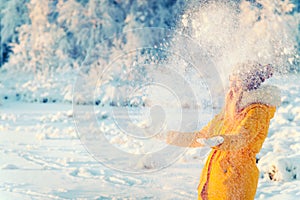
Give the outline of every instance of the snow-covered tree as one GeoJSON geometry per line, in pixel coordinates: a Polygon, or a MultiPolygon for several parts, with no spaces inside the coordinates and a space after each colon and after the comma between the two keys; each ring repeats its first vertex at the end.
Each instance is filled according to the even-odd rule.
{"type": "Polygon", "coordinates": [[[25,24],[18,29],[19,33],[18,42],[13,44],[12,43],[12,47],[13,54],[6,68],[12,67],[12,70],[32,72],[36,74],[47,77],[48,75],[52,74],[54,69],[64,64],[63,62],[64,56],[61,50],[60,45],[61,39],[64,35],[64,31],[53,22],[51,24],[49,21],[49,17],[51,13],[49,8],[50,4],[48,1],[31,0],[27,5],[29,10],[30,24],[25,24]]]}
{"type": "Polygon", "coordinates": [[[29,23],[29,19],[27,7],[23,6],[29,1],[27,0],[9,0],[11,1],[4,0],[0,0],[0,68],[8,59],[10,51],[11,53],[11,48],[10,44],[13,43],[17,43],[19,42],[18,37],[18,33],[19,35],[17,28],[24,24],[25,24],[29,23]]]}
{"type": "MultiPolygon", "coordinates": [[[[2,67],[9,73],[17,72],[31,74],[28,78],[48,80],[53,83],[51,87],[58,87],[63,93],[64,98],[70,100],[72,89],[71,85],[74,81],[77,70],[82,67],[81,73],[90,81],[90,88],[95,87],[96,82],[103,70],[116,59],[120,59],[104,76],[105,84],[101,87],[103,90],[99,98],[107,102],[118,101],[121,106],[123,100],[124,86],[132,86],[141,83],[149,78],[145,69],[146,59],[158,60],[164,56],[163,52],[141,49],[137,51],[131,56],[124,56],[131,50],[144,46],[159,46],[161,41],[161,34],[157,31],[146,31],[146,27],[157,27],[177,30],[177,23],[184,11],[186,12],[181,19],[183,32],[193,36],[207,51],[217,65],[231,65],[238,61],[249,58],[256,58],[263,62],[271,61],[277,65],[295,65],[297,61],[297,43],[296,38],[300,36],[298,27],[299,21],[299,4],[296,0],[230,1],[221,5],[220,1],[191,1],[179,0],[175,1],[165,0],[160,1],[104,0],[55,0],[51,1],[29,0],[0,0],[1,34],[1,56],[11,50],[10,58],[2,67]],[[64,73],[69,73],[68,78],[62,78],[64,73]],[[131,30],[144,28],[145,32],[131,30]],[[186,9],[186,5],[190,5],[191,8],[186,9]]],[[[186,52],[195,52],[187,46],[186,52]]]]}

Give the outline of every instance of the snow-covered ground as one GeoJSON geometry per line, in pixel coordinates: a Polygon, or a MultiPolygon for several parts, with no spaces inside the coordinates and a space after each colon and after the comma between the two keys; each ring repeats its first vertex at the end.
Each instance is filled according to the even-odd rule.
{"type": "MultiPolygon", "coordinates": [[[[71,104],[51,103],[44,104],[40,103],[29,103],[7,100],[3,100],[0,109],[0,181],[0,199],[195,199],[197,195],[197,187],[201,171],[205,161],[205,155],[209,152],[209,148],[199,149],[190,149],[174,163],[167,167],[154,172],[134,174],[114,170],[99,162],[88,152],[85,146],[81,141],[75,127],[73,116],[73,108],[71,104]]],[[[271,82],[282,89],[282,103],[271,123],[269,134],[265,142],[262,150],[258,156],[259,160],[258,164],[261,174],[256,199],[300,199],[300,193],[300,108],[300,75],[294,75],[281,79],[275,79],[271,82]]],[[[111,116],[105,112],[94,111],[100,115],[101,120],[109,120],[111,116]]],[[[110,138],[117,146],[119,141],[122,148],[127,146],[115,138],[110,138]]],[[[131,146],[131,148],[140,148],[140,146],[131,146]]]]}
{"type": "Polygon", "coordinates": [[[133,175],[112,170],[104,166],[96,160],[88,153],[79,139],[76,133],[72,116],[72,109],[71,105],[54,104],[47,104],[9,103],[5,102],[1,108],[1,159],[0,164],[1,168],[0,177],[1,181],[0,192],[0,199],[99,199],[160,199],[173,198],[190,199],[196,196],[196,188],[199,174],[201,169],[201,163],[195,160],[191,162],[186,161],[182,161],[173,166],[154,173],[133,175]],[[184,185],[181,181],[187,181],[184,185]]]}

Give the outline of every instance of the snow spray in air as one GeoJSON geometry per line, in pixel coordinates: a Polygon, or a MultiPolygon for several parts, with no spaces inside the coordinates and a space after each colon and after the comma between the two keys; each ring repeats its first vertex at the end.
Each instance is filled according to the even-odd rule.
{"type": "Polygon", "coordinates": [[[299,13],[295,13],[295,5],[287,1],[275,1],[271,0],[261,1],[247,1],[243,0],[237,3],[233,1],[214,1],[194,2],[189,5],[179,25],[179,29],[196,40],[202,48],[206,50],[217,67],[224,84],[227,85],[228,77],[234,65],[250,60],[258,62],[262,64],[270,64],[274,66],[277,75],[281,75],[293,71],[299,60],[299,55],[297,55],[297,38],[299,35],[298,23],[300,18],[299,13]]]}

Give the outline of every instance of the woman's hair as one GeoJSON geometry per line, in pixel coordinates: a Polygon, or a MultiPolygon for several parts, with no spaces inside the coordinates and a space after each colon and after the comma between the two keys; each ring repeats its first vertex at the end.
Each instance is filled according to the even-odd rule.
{"type": "Polygon", "coordinates": [[[239,63],[234,67],[232,72],[230,76],[230,79],[234,78],[239,80],[242,84],[243,90],[248,91],[258,89],[262,83],[273,75],[273,69],[272,65],[268,64],[269,65],[262,65],[259,63],[255,61],[248,61],[243,63],[239,63]]]}

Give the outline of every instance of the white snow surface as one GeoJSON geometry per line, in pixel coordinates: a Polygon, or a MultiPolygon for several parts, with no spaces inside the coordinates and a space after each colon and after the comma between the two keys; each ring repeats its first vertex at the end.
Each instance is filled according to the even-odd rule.
{"type": "MultiPolygon", "coordinates": [[[[0,110],[0,199],[197,199],[197,188],[201,171],[210,148],[189,149],[176,162],[165,168],[149,173],[132,174],[111,169],[96,160],[87,150],[79,138],[74,124],[72,104],[52,103],[28,103],[17,101],[3,100],[0,110]]],[[[256,199],[300,199],[300,175],[300,92],[299,75],[293,75],[286,77],[269,81],[281,88],[282,94],[282,105],[278,108],[275,116],[271,122],[268,136],[261,151],[257,156],[259,159],[258,166],[260,170],[260,177],[257,191],[256,199]]],[[[123,144],[125,139],[117,136],[109,138],[110,142],[122,148],[139,149],[139,144],[127,146],[123,144]]],[[[112,116],[105,109],[101,111],[95,111],[100,121],[110,120],[112,116]]],[[[104,130],[112,127],[105,127],[107,123],[100,123],[100,127],[104,130]]],[[[147,166],[147,160],[143,160],[141,167],[147,166]]],[[[163,157],[155,162],[163,161],[163,157]]],[[[183,112],[192,112],[191,109],[183,112]]]]}

